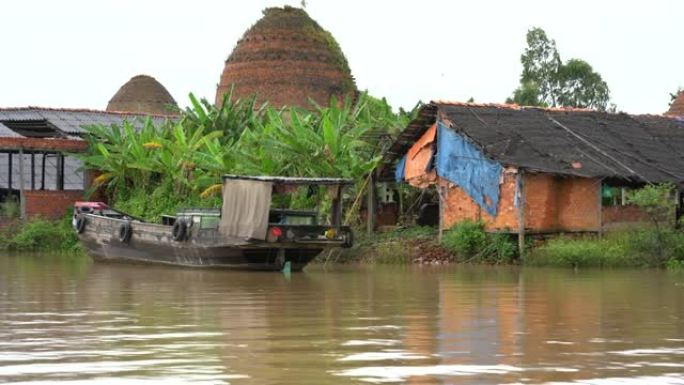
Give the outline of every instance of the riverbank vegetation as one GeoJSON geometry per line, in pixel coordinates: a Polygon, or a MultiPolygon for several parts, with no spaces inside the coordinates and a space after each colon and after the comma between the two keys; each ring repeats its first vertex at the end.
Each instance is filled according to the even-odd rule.
{"type": "Polygon", "coordinates": [[[666,267],[675,269],[684,263],[684,235],[680,231],[670,230],[657,230],[653,228],[641,228],[608,233],[602,237],[594,236],[587,236],[575,237],[563,236],[548,240],[540,246],[531,250],[522,261],[524,265],[537,266],[550,266],[579,268],[594,267],[654,267],[661,268],[666,267]]]}
{"type": "Polygon", "coordinates": [[[626,201],[641,208],[650,217],[650,223],[641,224],[637,227],[620,231],[609,233],[602,237],[586,237],[576,238],[562,237],[549,240],[539,247],[533,250],[523,263],[533,265],[575,267],[665,267],[676,269],[684,268],[684,233],[675,221],[676,202],[672,195],[675,186],[666,183],[658,185],[648,185],[628,193],[626,201]]]}
{"type": "MultiPolygon", "coordinates": [[[[216,207],[220,205],[221,176],[226,173],[297,176],[339,176],[354,179],[357,185],[344,197],[351,214],[346,216],[347,223],[353,225],[358,217],[358,197],[366,186],[366,176],[377,164],[380,154],[391,140],[415,115],[416,111],[395,113],[386,101],[362,94],[356,100],[332,101],[329,106],[312,106],[311,110],[292,108],[277,110],[268,106],[257,106],[253,99],[233,100],[229,95],[219,107],[190,95],[191,107],[179,112],[177,119],[158,125],[149,120],[137,129],[129,122],[121,127],[93,126],[88,129],[89,152],[82,157],[85,167],[101,171],[92,188],[107,194],[113,206],[132,215],[152,220],[183,207],[216,207]]],[[[318,260],[329,262],[406,263],[451,263],[518,264],[537,266],[589,267],[681,267],[684,263],[684,236],[668,218],[673,218],[674,202],[670,195],[672,185],[652,185],[631,192],[627,199],[644,210],[652,220],[650,225],[599,236],[559,236],[530,244],[522,257],[518,255],[517,239],[513,235],[487,233],[483,222],[465,221],[444,232],[440,243],[435,228],[417,227],[410,221],[391,231],[368,236],[359,230],[355,247],[349,250],[323,254],[318,260]]],[[[3,232],[0,248],[17,250],[52,249],[71,249],[76,242],[67,220],[57,223],[35,220],[15,228],[13,233],[3,232]]],[[[292,207],[311,197],[308,190],[305,198],[286,202],[292,207]]],[[[317,194],[324,202],[326,193],[317,194]]]]}
{"type": "Polygon", "coordinates": [[[312,105],[312,109],[289,108],[278,110],[268,106],[256,106],[254,99],[233,100],[229,94],[218,108],[206,100],[198,100],[190,94],[191,107],[181,112],[177,119],[156,125],[148,119],[138,131],[129,122],[122,127],[94,126],[88,128],[89,151],[82,159],[86,167],[101,171],[92,188],[104,190],[115,207],[136,216],[154,220],[181,207],[210,207],[218,205],[221,176],[228,173],[253,175],[310,176],[330,176],[350,178],[362,182],[364,177],[378,162],[380,153],[390,137],[408,124],[417,111],[395,113],[385,100],[374,98],[366,94],[360,94],[355,101],[348,99],[342,102],[332,99],[329,106],[312,105]]]}
{"type": "Polygon", "coordinates": [[[67,215],[64,219],[55,221],[38,218],[34,218],[24,222],[17,219],[7,219],[0,231],[0,251],[19,252],[26,252],[47,251],[55,253],[61,253],[80,252],[80,248],[78,244],[78,240],[71,224],[71,215],[67,215]]]}

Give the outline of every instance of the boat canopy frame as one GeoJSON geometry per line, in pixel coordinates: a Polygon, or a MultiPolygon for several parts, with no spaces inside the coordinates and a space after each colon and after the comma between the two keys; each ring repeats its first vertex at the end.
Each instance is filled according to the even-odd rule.
{"type": "MultiPolygon", "coordinates": [[[[340,227],[342,224],[342,192],[345,186],[349,186],[354,184],[353,179],[322,177],[317,178],[297,177],[271,176],[251,176],[227,174],[223,176],[224,185],[222,215],[221,227],[228,228],[243,227],[244,233],[254,233],[259,238],[265,237],[265,233],[266,227],[262,223],[250,225],[240,224],[230,222],[236,222],[236,218],[225,219],[235,211],[235,204],[226,204],[228,196],[226,188],[226,183],[244,181],[265,183],[273,187],[278,186],[327,186],[332,189],[331,224],[335,227],[340,227]]],[[[270,193],[268,193],[268,198],[264,197],[269,203],[265,213],[266,219],[261,221],[267,224],[271,198],[270,193]]],[[[234,232],[233,230],[222,230],[227,234],[234,232]]],[[[256,199],[254,195],[250,194],[250,199],[256,199]]]]}

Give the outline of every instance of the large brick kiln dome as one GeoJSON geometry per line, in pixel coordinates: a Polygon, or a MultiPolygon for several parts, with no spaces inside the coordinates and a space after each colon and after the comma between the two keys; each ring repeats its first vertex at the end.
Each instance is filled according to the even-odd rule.
{"type": "Polygon", "coordinates": [[[666,115],[680,116],[684,116],[684,91],[680,91],[678,94],[677,98],[673,101],[666,115]]]}
{"type": "Polygon", "coordinates": [[[224,95],[234,86],[233,96],[243,98],[256,94],[259,102],[266,101],[275,107],[290,106],[310,107],[309,97],[321,105],[327,105],[334,94],[339,100],[356,93],[356,86],[344,54],[330,33],[322,28],[302,9],[287,6],[283,8],[269,8],[263,11],[264,16],[244,34],[226,61],[217,90],[216,103],[220,104],[224,95]]]}
{"type": "Polygon", "coordinates": [[[164,86],[151,76],[143,75],[137,75],[132,78],[119,89],[109,102],[105,111],[132,112],[152,114],[169,114],[174,112],[169,107],[177,107],[176,102],[164,86]]]}

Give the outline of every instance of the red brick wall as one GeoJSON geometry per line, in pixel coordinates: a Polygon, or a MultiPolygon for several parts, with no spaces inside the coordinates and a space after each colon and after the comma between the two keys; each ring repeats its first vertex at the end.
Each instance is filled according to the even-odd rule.
{"type": "Polygon", "coordinates": [[[79,190],[69,191],[36,190],[34,191],[25,191],[26,207],[26,212],[27,216],[38,216],[53,219],[58,219],[64,216],[68,208],[73,206],[74,202],[83,199],[84,192],[79,190]]]}
{"type": "Polygon", "coordinates": [[[633,205],[627,205],[625,206],[604,206],[603,209],[602,218],[604,226],[611,228],[619,227],[622,225],[626,225],[644,222],[650,222],[651,220],[647,213],[638,207],[633,205]]]}
{"type": "Polygon", "coordinates": [[[445,228],[448,228],[459,222],[467,219],[484,221],[485,225],[488,230],[511,230],[516,231],[518,226],[517,213],[517,209],[514,205],[515,186],[517,174],[514,172],[504,172],[504,179],[500,189],[500,198],[496,217],[490,216],[486,211],[482,210],[478,204],[469,197],[467,193],[458,186],[451,184],[441,178],[439,182],[441,186],[446,187],[445,191],[444,222],[445,228]]]}
{"type": "Polygon", "coordinates": [[[560,178],[558,182],[558,228],[564,230],[590,230],[599,231],[601,226],[600,217],[601,203],[599,199],[601,184],[600,180],[591,178],[560,178]]]}
{"type": "MultiPolygon", "coordinates": [[[[525,228],[532,231],[596,231],[600,230],[599,201],[600,183],[597,179],[583,178],[565,178],[540,173],[538,174],[526,174],[524,183],[525,199],[525,228]]],[[[509,170],[504,173],[504,178],[500,188],[500,198],[496,217],[490,216],[483,210],[459,187],[440,179],[440,185],[446,188],[443,217],[445,229],[465,219],[485,221],[487,230],[501,230],[518,231],[518,209],[515,204],[516,179],[517,175],[515,171],[509,170]]]]}
{"type": "Polygon", "coordinates": [[[546,174],[526,174],[525,179],[525,221],[527,229],[539,231],[598,231],[600,227],[600,207],[599,196],[601,185],[598,179],[573,177],[567,178],[546,174]]]}
{"type": "Polygon", "coordinates": [[[524,181],[525,203],[525,228],[533,230],[541,231],[556,230],[558,222],[558,202],[559,190],[557,181],[555,176],[547,174],[526,174],[524,181]]]}

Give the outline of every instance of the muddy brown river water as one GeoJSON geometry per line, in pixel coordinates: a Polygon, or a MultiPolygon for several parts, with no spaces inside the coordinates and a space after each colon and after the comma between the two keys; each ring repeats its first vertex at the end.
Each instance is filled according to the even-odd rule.
{"type": "Polygon", "coordinates": [[[86,258],[38,256],[0,256],[0,383],[142,384],[153,383],[234,384],[357,384],[366,383],[459,384],[684,384],[684,275],[654,270],[589,270],[585,271],[475,267],[334,267],[311,266],[302,274],[230,272],[130,265],[93,264],[86,258]]]}

